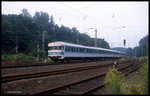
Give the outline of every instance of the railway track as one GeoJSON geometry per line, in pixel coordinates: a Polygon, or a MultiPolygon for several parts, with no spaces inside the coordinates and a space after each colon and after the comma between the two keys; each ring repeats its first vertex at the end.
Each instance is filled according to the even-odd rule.
{"type": "MultiPolygon", "coordinates": [[[[79,71],[88,70],[92,69],[106,67],[111,66],[114,64],[112,63],[107,63],[109,64],[105,64],[93,66],[82,67],[76,68],[63,69],[50,71],[44,71],[34,72],[28,73],[14,74],[6,75],[2,75],[2,81],[1,79],[2,83],[3,83],[11,81],[23,79],[34,78],[45,76],[54,75],[58,74],[62,74],[66,73],[79,71]]],[[[135,60],[131,61],[131,62],[135,62],[133,61],[135,60]]],[[[126,62],[121,62],[124,63],[126,62]]]]}
{"type": "Polygon", "coordinates": [[[98,68],[105,67],[113,65],[113,63],[108,63],[110,64],[105,64],[101,65],[93,66],[84,67],[74,68],[65,69],[52,71],[45,71],[35,72],[27,73],[19,74],[3,75],[2,78],[2,83],[3,83],[16,80],[24,79],[33,78],[45,76],[51,75],[62,74],[72,72],[80,71],[93,69],[98,68]]]}
{"type": "MultiPolygon", "coordinates": [[[[89,93],[99,88],[102,88],[104,86],[104,82],[103,82],[105,77],[105,73],[103,73],[98,76],[94,77],[78,82],[76,82],[73,84],[68,85],[53,89],[49,90],[44,92],[45,91],[35,94],[38,95],[63,95],[61,94],[66,95],[78,95],[91,94],[89,93]]],[[[119,71],[121,71],[130,67],[133,66],[134,63],[130,64],[130,65],[119,69],[119,71]]],[[[127,74],[132,72],[138,69],[140,66],[137,67],[132,70],[130,70],[124,74],[128,75],[127,74]]]]}
{"type": "MultiPolygon", "coordinates": [[[[80,72],[81,70],[81,72],[85,70],[85,71],[87,70],[94,69],[94,70],[98,68],[108,68],[106,67],[110,66],[114,64],[108,64],[106,65],[100,65],[88,67],[77,68],[65,70],[57,71],[59,70],[55,71],[46,73],[45,72],[37,74],[37,73],[29,75],[30,74],[24,74],[24,77],[23,75],[19,77],[19,75],[17,76],[16,74],[16,77],[14,76],[3,76],[2,79],[2,83],[6,83],[10,81],[12,81],[24,79],[28,79],[35,78],[43,76],[46,76],[60,74],[69,73],[73,73],[77,71],[80,72]],[[6,78],[4,79],[3,77],[4,77],[6,78]]],[[[40,90],[37,92],[31,92],[28,94],[39,94],[37,95],[50,94],[48,93],[53,94],[61,94],[62,92],[64,93],[66,92],[64,91],[61,90],[63,90],[66,89],[64,90],[68,90],[72,89],[79,90],[75,88],[69,88],[69,86],[71,87],[77,84],[77,86],[81,86],[80,84],[82,83],[82,87],[84,85],[88,85],[92,83],[87,84],[84,82],[94,82],[91,84],[94,84],[95,79],[98,78],[100,78],[96,81],[101,81],[99,80],[103,81],[103,79],[105,75],[106,71],[105,72],[101,72],[99,76],[93,75],[95,76],[92,76],[89,78],[86,77],[86,78],[79,80],[75,82],[73,81],[72,83],[64,84],[58,86],[58,84],[56,87],[52,87],[49,89],[40,90]],[[58,90],[60,90],[62,91],[59,91],[58,93],[58,90]]],[[[98,87],[99,87],[100,84],[97,84],[97,86],[93,86],[93,87],[84,91],[82,89],[82,92],[78,92],[78,93],[83,94],[85,94],[98,87]]],[[[127,66],[129,64],[127,64],[128,62],[122,62],[124,63],[120,65],[127,65],[125,66],[127,67],[122,67],[122,69],[124,69],[133,65],[134,64],[130,64],[130,66],[127,66]]],[[[68,93],[65,94],[77,94],[75,92],[71,91],[67,91],[67,92],[71,92],[73,93],[68,93]]],[[[136,60],[132,60],[132,61],[129,62],[131,63],[137,62],[136,61],[136,60]]],[[[103,86],[102,82],[101,84],[101,86],[103,86]]]]}
{"type": "MultiPolygon", "coordinates": [[[[6,69],[9,68],[7,69],[12,68],[16,68],[29,67],[43,66],[59,65],[68,64],[74,64],[81,63],[94,62],[104,62],[105,60],[101,60],[103,61],[80,61],[66,62],[58,62],[44,63],[40,62],[42,63],[30,63],[16,64],[2,64],[1,68],[4,69],[6,69]]],[[[111,60],[106,60],[108,61],[113,61],[111,60]]]]}
{"type": "MultiPolygon", "coordinates": [[[[63,95],[61,94],[66,95],[81,95],[86,94],[96,89],[104,86],[103,80],[104,82],[105,73],[102,73],[98,76],[97,76],[83,80],[82,81],[74,82],[74,83],[63,86],[60,86],[56,88],[52,89],[47,89],[38,93],[32,93],[30,94],[43,95],[63,95]]],[[[119,69],[119,70],[123,70],[132,66],[133,66],[134,63],[133,63],[131,64],[130,64],[127,66],[119,69]]]]}

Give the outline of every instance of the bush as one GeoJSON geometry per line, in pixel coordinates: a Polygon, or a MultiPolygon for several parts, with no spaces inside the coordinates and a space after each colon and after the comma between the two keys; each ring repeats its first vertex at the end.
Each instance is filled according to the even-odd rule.
{"type": "Polygon", "coordinates": [[[27,55],[26,60],[36,60],[37,57],[32,56],[28,56],[27,55]]]}
{"type": "Polygon", "coordinates": [[[16,55],[15,54],[9,55],[6,54],[2,55],[2,61],[5,61],[16,60],[16,55]]]}
{"type": "Polygon", "coordinates": [[[106,87],[106,88],[110,89],[113,93],[114,94],[120,94],[121,92],[120,93],[120,88],[121,84],[124,79],[124,75],[114,67],[112,67],[112,69],[111,67],[106,75],[104,83],[105,83],[106,87]]]}
{"type": "Polygon", "coordinates": [[[118,60],[122,62],[126,61],[126,58],[123,57],[118,60]]]}
{"type": "Polygon", "coordinates": [[[147,62],[145,61],[149,58],[147,57],[140,57],[140,61],[145,62],[147,62]]]}
{"type": "Polygon", "coordinates": [[[142,67],[139,73],[139,74],[134,75],[132,74],[127,77],[129,78],[124,78],[124,76],[121,72],[117,71],[118,70],[114,67],[110,69],[109,70],[107,74],[106,75],[105,79],[104,83],[105,81],[106,88],[110,89],[113,93],[114,94],[134,94],[134,95],[136,94],[147,95],[149,90],[147,89],[149,88],[148,85],[149,85],[148,78],[149,73],[148,72],[149,68],[148,70],[148,58],[145,63],[142,67]]]}
{"type": "Polygon", "coordinates": [[[22,53],[18,53],[18,60],[26,60],[27,56],[26,54],[22,53]]]}

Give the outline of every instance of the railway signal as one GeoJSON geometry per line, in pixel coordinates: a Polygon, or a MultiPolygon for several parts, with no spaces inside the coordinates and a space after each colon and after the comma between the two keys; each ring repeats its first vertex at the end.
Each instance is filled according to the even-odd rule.
{"type": "Polygon", "coordinates": [[[125,48],[126,42],[125,38],[123,41],[124,46],[125,48]]]}
{"type": "Polygon", "coordinates": [[[97,29],[95,29],[95,47],[97,47],[97,29]]]}

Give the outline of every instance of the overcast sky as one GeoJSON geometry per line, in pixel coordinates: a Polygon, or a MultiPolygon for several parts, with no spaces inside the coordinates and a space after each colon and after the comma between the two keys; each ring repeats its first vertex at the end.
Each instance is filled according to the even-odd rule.
{"type": "Polygon", "coordinates": [[[149,8],[148,2],[128,2],[130,1],[122,2],[92,2],[93,1],[87,2],[79,2],[75,1],[67,2],[68,1],[62,2],[53,2],[16,2],[4,2],[3,0],[1,9],[2,14],[21,14],[22,12],[21,10],[24,8],[28,9],[28,11],[33,17],[36,11],[40,12],[41,11],[46,12],[50,15],[49,16],[53,15],[55,23],[61,26],[62,24],[70,28],[75,27],[82,33],[86,33],[87,34],[93,38],[95,37],[95,31],[93,30],[97,28],[97,37],[105,39],[110,45],[110,47],[124,47],[123,44],[123,40],[126,39],[126,48],[130,47],[132,48],[139,45],[138,44],[139,40],[145,36],[148,35],[148,23],[149,25],[148,18],[148,6],[149,8]],[[89,29],[91,28],[95,28],[93,29],[89,29]]]}

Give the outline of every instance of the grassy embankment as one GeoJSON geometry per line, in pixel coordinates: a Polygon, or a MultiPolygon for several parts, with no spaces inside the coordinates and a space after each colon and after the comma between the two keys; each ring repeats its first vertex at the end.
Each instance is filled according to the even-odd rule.
{"type": "MultiPolygon", "coordinates": [[[[148,66],[149,66],[148,64],[149,62],[147,57],[141,57],[140,59],[143,63],[141,68],[140,68],[139,72],[133,73],[135,74],[130,74],[127,76],[126,76],[119,71],[113,66],[113,67],[108,70],[110,71],[106,74],[105,81],[105,88],[110,90],[112,94],[130,94],[137,95],[135,94],[143,95],[147,95],[148,93],[148,87],[149,89],[148,84],[149,86],[148,77],[148,69],[149,71],[148,66]]],[[[138,65],[136,63],[136,66],[132,66],[135,67],[138,65]]],[[[122,58],[121,60],[123,60],[122,58]]]]}

